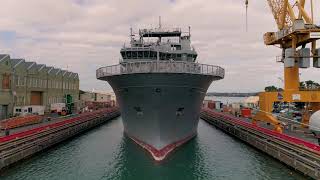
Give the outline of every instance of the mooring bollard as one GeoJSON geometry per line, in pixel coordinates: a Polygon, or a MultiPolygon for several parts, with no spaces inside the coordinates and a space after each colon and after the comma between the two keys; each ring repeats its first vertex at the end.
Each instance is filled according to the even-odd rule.
{"type": "Polygon", "coordinates": [[[5,136],[9,136],[10,134],[10,130],[9,129],[5,129],[4,132],[5,132],[5,136]]]}

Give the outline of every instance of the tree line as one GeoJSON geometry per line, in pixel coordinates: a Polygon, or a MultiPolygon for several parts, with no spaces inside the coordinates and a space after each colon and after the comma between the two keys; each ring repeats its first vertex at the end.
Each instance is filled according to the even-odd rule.
{"type": "MultiPolygon", "coordinates": [[[[318,89],[320,88],[320,84],[314,81],[310,80],[306,81],[300,82],[300,89],[318,89]]],[[[279,88],[273,85],[271,86],[269,86],[265,87],[265,91],[268,92],[276,92],[283,91],[283,88],[279,88]]]]}

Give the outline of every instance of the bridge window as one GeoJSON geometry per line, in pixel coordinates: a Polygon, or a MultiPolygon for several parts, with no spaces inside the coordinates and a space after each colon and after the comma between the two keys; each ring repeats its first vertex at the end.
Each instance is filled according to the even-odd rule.
{"type": "Polygon", "coordinates": [[[126,54],[126,53],[127,52],[123,51],[122,50],[121,55],[123,59],[127,59],[126,54]]]}
{"type": "Polygon", "coordinates": [[[160,60],[165,60],[166,54],[164,53],[160,53],[160,60]]]}
{"type": "Polygon", "coordinates": [[[182,61],[186,61],[187,59],[187,54],[182,54],[182,61]]]}
{"type": "Polygon", "coordinates": [[[181,50],[181,45],[171,45],[171,50],[181,50]]]}
{"type": "Polygon", "coordinates": [[[142,51],[138,51],[138,59],[142,59],[143,57],[143,52],[142,51]]]}
{"type": "Polygon", "coordinates": [[[132,59],[137,59],[137,53],[138,52],[134,51],[132,53],[132,59]]]}
{"type": "Polygon", "coordinates": [[[130,59],[131,59],[132,55],[131,51],[127,51],[126,54],[127,58],[130,59]]]}
{"type": "Polygon", "coordinates": [[[150,51],[144,51],[143,53],[144,59],[149,59],[150,57],[150,51]]]}
{"type": "Polygon", "coordinates": [[[177,54],[172,54],[171,57],[172,59],[176,60],[177,54]]]}
{"type": "Polygon", "coordinates": [[[155,60],[156,58],[157,60],[157,52],[151,51],[150,54],[151,59],[155,60]]]}
{"type": "Polygon", "coordinates": [[[181,54],[177,54],[176,60],[181,61],[181,54]]]}
{"type": "Polygon", "coordinates": [[[171,58],[171,54],[167,53],[166,56],[166,60],[169,60],[171,58]]]}

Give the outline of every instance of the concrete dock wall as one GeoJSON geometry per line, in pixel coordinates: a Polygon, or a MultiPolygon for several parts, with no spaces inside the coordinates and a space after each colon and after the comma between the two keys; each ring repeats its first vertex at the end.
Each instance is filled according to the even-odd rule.
{"type": "Polygon", "coordinates": [[[99,125],[108,121],[120,115],[118,109],[108,109],[103,111],[88,113],[81,115],[75,118],[71,118],[61,122],[48,126],[36,128],[37,131],[33,133],[27,132],[18,133],[17,135],[25,133],[25,136],[15,137],[14,139],[10,139],[10,137],[0,138],[0,170],[17,162],[21,160],[31,156],[52,146],[56,144],[81,133],[89,129],[99,125]],[[4,138],[7,138],[4,142],[4,138]]]}
{"type": "Polygon", "coordinates": [[[312,178],[316,179],[320,179],[320,155],[319,146],[315,145],[310,147],[307,147],[301,143],[297,144],[289,141],[286,139],[280,138],[263,132],[248,125],[238,123],[228,116],[221,113],[208,110],[203,110],[201,114],[201,118],[211,124],[231,135],[238,138],[243,141],[262,151],[287,165],[300,172],[312,178]]]}

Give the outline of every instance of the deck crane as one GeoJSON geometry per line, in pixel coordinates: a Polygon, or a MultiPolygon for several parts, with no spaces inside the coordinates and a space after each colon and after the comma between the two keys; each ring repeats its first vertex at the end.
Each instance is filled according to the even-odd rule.
{"type": "Polygon", "coordinates": [[[270,7],[278,28],[278,32],[268,32],[264,34],[264,43],[267,45],[278,45],[282,50],[282,57],[276,61],[284,63],[284,87],[282,92],[263,92],[259,94],[259,101],[260,109],[253,118],[253,123],[257,123],[257,121],[262,121],[267,122],[273,125],[275,131],[282,132],[283,128],[278,119],[272,115],[273,105],[276,102],[286,102],[290,103],[295,102],[303,102],[306,104],[302,119],[303,124],[309,124],[310,115],[314,112],[320,110],[320,90],[300,89],[299,70],[301,68],[310,68],[310,59],[313,58],[313,67],[320,68],[320,49],[317,49],[316,40],[320,39],[320,29],[313,21],[313,2],[310,0],[311,16],[310,15],[305,8],[306,0],[267,0],[268,4],[270,7]],[[307,45],[311,44],[311,50],[307,45]]]}

